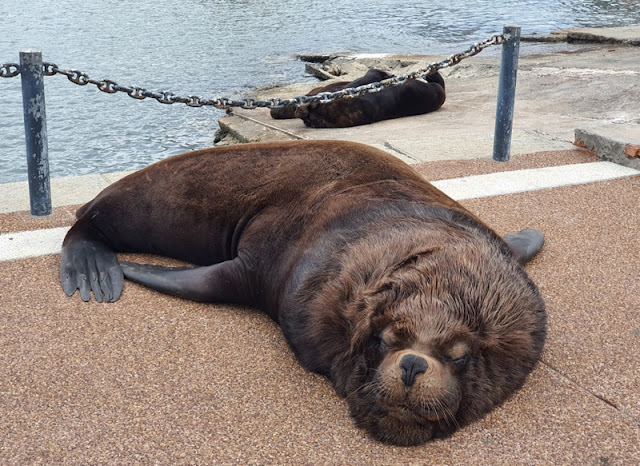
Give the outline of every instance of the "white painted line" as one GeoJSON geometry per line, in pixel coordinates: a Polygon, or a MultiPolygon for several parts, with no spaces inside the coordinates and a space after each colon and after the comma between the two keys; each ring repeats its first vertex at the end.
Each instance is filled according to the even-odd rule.
{"type": "Polygon", "coordinates": [[[0,234],[0,262],[4,261],[34,257],[50,254],[56,254],[60,252],[63,239],[70,227],[59,227],[57,228],[36,230],[12,233],[0,234]]]}
{"type": "Polygon", "coordinates": [[[608,180],[631,176],[640,175],[640,171],[610,162],[587,163],[530,169],[479,175],[436,181],[432,184],[456,200],[472,199],[525,192],[608,180]]]}
{"type": "MultiPolygon", "coordinates": [[[[461,200],[495,196],[608,180],[631,176],[640,175],[640,171],[609,162],[595,162],[578,164],[503,172],[437,181],[431,183],[456,200],[461,200]]],[[[0,262],[49,254],[55,254],[60,252],[63,239],[69,227],[56,228],[3,234],[0,235],[0,262]]]]}

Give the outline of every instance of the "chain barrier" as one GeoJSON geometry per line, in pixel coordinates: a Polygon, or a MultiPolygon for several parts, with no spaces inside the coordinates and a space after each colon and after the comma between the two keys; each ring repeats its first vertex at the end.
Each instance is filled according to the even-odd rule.
{"type": "MultiPolygon", "coordinates": [[[[85,73],[81,71],[60,69],[56,64],[47,62],[43,63],[43,73],[47,76],[61,74],[65,76],[73,83],[83,86],[89,84],[95,85],[100,91],[111,94],[119,92],[123,92],[135,99],[140,100],[151,98],[163,104],[183,103],[191,107],[211,106],[221,109],[226,109],[230,107],[238,107],[246,109],[265,108],[280,108],[286,106],[297,106],[306,105],[314,102],[323,103],[329,103],[340,98],[351,98],[381,91],[389,87],[403,84],[408,80],[423,78],[440,70],[457,64],[464,59],[474,56],[486,48],[495,45],[502,45],[506,39],[503,34],[496,34],[489,39],[475,44],[463,52],[452,55],[441,61],[430,64],[416,71],[383,80],[378,82],[332,92],[325,92],[310,96],[301,96],[290,98],[275,98],[264,100],[249,98],[235,100],[221,97],[208,99],[195,95],[191,95],[184,97],[178,96],[171,92],[154,92],[138,86],[122,86],[111,80],[105,79],[92,79],[85,73]]],[[[10,78],[20,74],[20,65],[13,63],[6,63],[0,66],[0,77],[10,78]]]]}

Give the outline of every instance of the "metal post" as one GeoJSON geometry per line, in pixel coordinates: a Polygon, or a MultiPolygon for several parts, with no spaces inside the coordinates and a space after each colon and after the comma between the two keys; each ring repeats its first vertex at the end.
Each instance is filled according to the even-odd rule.
{"type": "Polygon", "coordinates": [[[513,25],[505,25],[503,28],[503,33],[505,40],[502,46],[501,64],[500,71],[494,138],[493,161],[508,161],[510,156],[510,152],[515,96],[516,79],[518,64],[520,37],[520,27],[513,25]]]}
{"type": "Polygon", "coordinates": [[[45,216],[51,214],[51,200],[48,153],[45,101],[43,75],[42,54],[38,51],[28,49],[20,51],[20,69],[22,88],[24,121],[29,185],[31,216],[45,216]]]}

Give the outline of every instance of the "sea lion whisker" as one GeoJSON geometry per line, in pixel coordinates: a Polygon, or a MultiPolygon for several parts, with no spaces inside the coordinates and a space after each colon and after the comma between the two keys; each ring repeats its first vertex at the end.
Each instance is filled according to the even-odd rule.
{"type": "Polygon", "coordinates": [[[375,380],[372,380],[356,388],[345,396],[346,399],[353,397],[359,394],[364,391],[369,390],[376,387],[380,383],[375,380]]]}
{"type": "Polygon", "coordinates": [[[434,400],[437,401],[438,406],[433,406],[436,413],[441,413],[445,416],[437,419],[439,424],[443,420],[449,428],[453,424],[454,428],[459,429],[460,426],[456,418],[455,414],[449,406],[444,404],[441,400],[434,400]]]}
{"type": "Polygon", "coordinates": [[[445,417],[439,418],[439,421],[442,420],[449,426],[453,423],[454,427],[459,428],[459,424],[455,416],[455,414],[450,407],[441,404],[438,411],[445,415],[443,416],[445,417]]]}
{"type": "MultiPolygon", "coordinates": [[[[449,421],[453,421],[457,427],[458,425],[455,414],[449,404],[444,401],[442,397],[438,397],[434,398],[427,398],[421,399],[418,408],[424,411],[438,415],[444,415],[444,417],[438,417],[438,421],[443,420],[449,425],[450,425],[449,421]]],[[[453,395],[453,392],[447,390],[443,390],[445,395],[453,395]]]]}

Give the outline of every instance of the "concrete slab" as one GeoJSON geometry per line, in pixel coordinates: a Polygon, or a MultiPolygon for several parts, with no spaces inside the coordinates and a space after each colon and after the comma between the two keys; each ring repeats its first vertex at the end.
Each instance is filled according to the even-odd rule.
{"type": "MultiPolygon", "coordinates": [[[[306,128],[299,120],[271,120],[267,111],[260,109],[251,111],[255,124],[242,127],[244,132],[243,139],[247,138],[253,141],[259,140],[260,126],[264,124],[276,124],[287,132],[280,140],[290,139],[290,134],[302,139],[328,139],[347,140],[365,143],[386,151],[410,164],[427,161],[442,160],[474,159],[493,156],[493,120],[488,120],[464,127],[454,121],[456,109],[447,108],[431,114],[401,119],[384,121],[363,127],[351,128],[321,129],[306,128]]],[[[569,150],[573,148],[572,140],[558,138],[560,136],[529,128],[515,128],[512,137],[511,155],[529,154],[533,147],[537,151],[569,150]]],[[[233,121],[226,118],[222,125],[233,125],[233,121]]],[[[244,117],[247,111],[235,111],[244,117]]]]}
{"type": "MultiPolygon", "coordinates": [[[[392,139],[384,142],[384,146],[391,154],[395,152],[415,163],[438,160],[456,160],[476,158],[491,158],[493,154],[494,135],[492,131],[481,134],[477,132],[471,137],[460,137],[459,129],[448,129],[420,139],[392,139]]],[[[510,152],[511,156],[531,153],[531,148],[535,147],[537,151],[552,151],[569,150],[573,147],[569,142],[556,140],[549,136],[532,130],[518,130],[513,131],[510,152]]]]}
{"type": "Polygon", "coordinates": [[[581,41],[630,44],[631,45],[640,45],[640,26],[624,26],[622,27],[598,28],[574,28],[566,30],[567,38],[570,41],[581,41]]]}
{"type": "Polygon", "coordinates": [[[640,26],[628,26],[604,28],[573,28],[554,31],[549,34],[536,34],[522,35],[520,40],[528,42],[566,42],[573,43],[577,42],[623,44],[634,45],[640,45],[640,26]]]}
{"type": "MultiPolygon", "coordinates": [[[[244,143],[257,142],[262,142],[293,139],[302,139],[302,137],[296,135],[284,129],[265,121],[260,122],[253,118],[250,112],[245,113],[237,112],[235,114],[231,114],[219,121],[220,130],[227,133],[240,142],[244,143]]],[[[264,109],[259,109],[264,112],[264,109]]]]}
{"type": "MultiPolygon", "coordinates": [[[[131,172],[121,172],[123,173],[100,175],[88,175],[73,177],[51,178],[51,187],[52,207],[57,207],[78,204],[87,202],[92,199],[101,191],[113,182],[131,172]]],[[[0,214],[10,212],[26,210],[30,210],[28,182],[16,182],[14,183],[0,184],[0,214]]]]}

